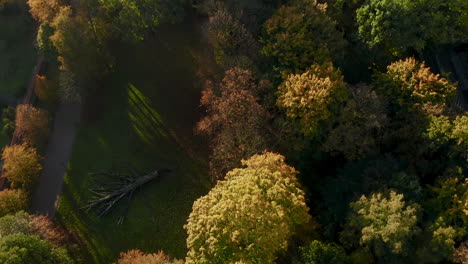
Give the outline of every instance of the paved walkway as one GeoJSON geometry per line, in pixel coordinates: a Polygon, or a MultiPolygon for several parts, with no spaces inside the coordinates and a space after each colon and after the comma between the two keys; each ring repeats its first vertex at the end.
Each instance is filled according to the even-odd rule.
{"type": "Polygon", "coordinates": [[[57,199],[60,194],[65,174],[67,170],[69,160],[71,155],[77,127],[80,120],[81,105],[77,104],[68,104],[64,103],[59,105],[54,121],[53,129],[49,139],[49,143],[47,148],[43,165],[43,169],[35,191],[32,197],[31,213],[35,213],[47,215],[52,219],[55,214],[57,199]]]}

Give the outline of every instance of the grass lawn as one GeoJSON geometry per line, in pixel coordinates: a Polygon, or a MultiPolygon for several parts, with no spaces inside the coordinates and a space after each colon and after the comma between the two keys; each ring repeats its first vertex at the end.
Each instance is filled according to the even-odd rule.
{"type": "Polygon", "coordinates": [[[33,45],[33,38],[34,26],[29,18],[24,12],[15,7],[10,7],[0,12],[0,95],[5,96],[17,96],[22,94],[26,87],[31,77],[35,61],[36,55],[33,45]]]}
{"type": "Polygon", "coordinates": [[[207,152],[206,142],[193,135],[193,128],[199,117],[198,104],[201,90],[196,77],[196,62],[200,55],[201,46],[197,23],[191,21],[182,25],[162,27],[155,40],[148,40],[136,46],[120,47],[120,54],[117,59],[116,71],[105,83],[107,93],[100,99],[99,110],[88,114],[93,121],[84,123],[80,126],[58,208],[58,219],[70,230],[78,234],[90,256],[86,263],[110,263],[116,260],[119,252],[135,248],[148,252],[163,250],[169,255],[179,258],[184,258],[186,251],[185,242],[186,234],[183,228],[194,200],[207,193],[211,186],[207,174],[207,152]],[[130,204],[126,219],[122,225],[117,224],[119,210],[125,207],[119,204],[110,215],[98,219],[92,211],[88,213],[80,209],[92,195],[88,190],[92,182],[88,173],[121,167],[126,161],[142,171],[166,168],[173,170],[170,174],[166,175],[158,181],[150,183],[135,194],[130,204]]]}

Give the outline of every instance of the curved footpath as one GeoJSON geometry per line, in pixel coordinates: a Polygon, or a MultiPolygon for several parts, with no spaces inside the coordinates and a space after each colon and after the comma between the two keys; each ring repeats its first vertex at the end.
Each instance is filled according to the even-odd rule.
{"type": "Polygon", "coordinates": [[[75,136],[80,119],[81,109],[81,104],[74,103],[61,103],[59,106],[55,116],[54,123],[49,140],[43,164],[43,169],[34,193],[33,192],[32,198],[31,213],[47,215],[52,219],[55,215],[57,201],[60,194],[65,175],[72,152],[75,136]]]}

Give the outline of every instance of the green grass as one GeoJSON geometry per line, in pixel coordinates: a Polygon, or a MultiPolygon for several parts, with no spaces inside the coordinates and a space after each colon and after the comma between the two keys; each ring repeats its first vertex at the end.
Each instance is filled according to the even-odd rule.
{"type": "Polygon", "coordinates": [[[157,40],[148,40],[138,46],[118,47],[117,70],[105,83],[104,87],[108,92],[101,98],[98,111],[92,114],[94,121],[80,126],[58,208],[58,218],[66,227],[80,236],[84,247],[89,253],[89,258],[86,263],[110,263],[116,260],[119,252],[135,248],[148,252],[155,252],[162,250],[174,257],[184,258],[186,251],[185,242],[186,234],[183,228],[194,200],[207,193],[210,187],[207,172],[207,151],[206,144],[193,134],[194,123],[199,119],[198,103],[200,94],[200,88],[195,77],[195,58],[199,56],[200,38],[193,22],[181,25],[162,28],[158,33],[157,40]],[[98,219],[92,211],[88,213],[80,209],[91,196],[88,190],[92,182],[88,173],[122,167],[123,162],[128,162],[142,171],[147,171],[160,168],[168,168],[173,171],[158,181],[150,183],[135,194],[130,204],[125,222],[121,225],[117,225],[118,213],[124,206],[120,203],[110,215],[98,219]]]}
{"type": "Polygon", "coordinates": [[[31,21],[25,13],[17,10],[13,11],[6,10],[0,13],[0,95],[17,96],[22,94],[26,87],[31,77],[35,61],[36,55],[33,45],[33,38],[34,26],[31,21]]]}

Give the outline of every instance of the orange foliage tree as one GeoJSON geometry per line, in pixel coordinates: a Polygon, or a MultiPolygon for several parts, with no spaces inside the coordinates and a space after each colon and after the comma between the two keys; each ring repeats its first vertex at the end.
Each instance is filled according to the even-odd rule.
{"type": "Polygon", "coordinates": [[[49,132],[49,122],[48,113],[44,110],[28,105],[17,105],[16,120],[16,132],[22,139],[25,143],[36,146],[42,146],[49,132]]]}
{"type": "Polygon", "coordinates": [[[197,130],[210,136],[212,140],[211,145],[213,152],[210,164],[212,175],[218,178],[223,178],[226,172],[236,167],[240,166],[240,161],[266,149],[268,145],[268,134],[267,123],[269,115],[265,109],[260,104],[258,98],[254,95],[259,92],[259,86],[254,77],[251,71],[238,68],[234,68],[225,72],[225,78],[217,85],[210,83],[203,92],[201,101],[201,105],[206,108],[207,114],[197,125],[197,130]]]}

